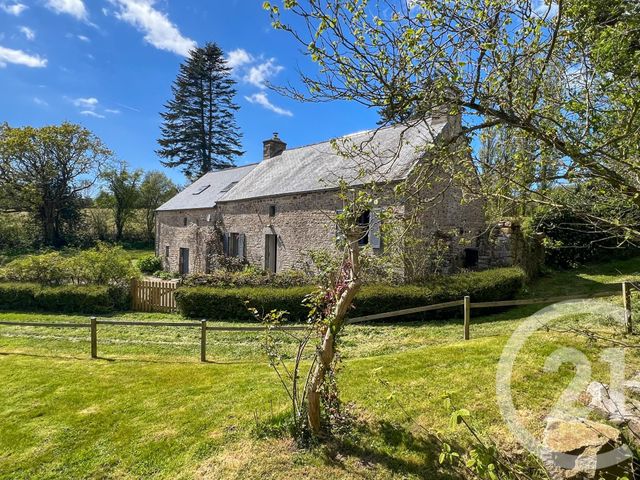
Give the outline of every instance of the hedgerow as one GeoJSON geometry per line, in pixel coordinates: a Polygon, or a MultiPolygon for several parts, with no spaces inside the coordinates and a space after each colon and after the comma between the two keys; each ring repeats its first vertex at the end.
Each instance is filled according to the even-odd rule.
{"type": "Polygon", "coordinates": [[[30,283],[0,283],[0,308],[8,310],[29,311],[38,310],[56,312],[97,314],[110,312],[115,309],[124,308],[128,302],[128,292],[118,287],[91,285],[76,285],[46,286],[30,283]]]}
{"type": "MultiPolygon", "coordinates": [[[[525,272],[517,266],[434,278],[426,285],[402,285],[398,286],[378,285],[367,285],[362,288],[355,300],[351,317],[366,315],[456,300],[460,300],[464,295],[469,295],[476,301],[502,300],[512,298],[523,286],[525,279],[525,272]]],[[[272,310],[287,310],[291,320],[304,320],[308,310],[302,305],[304,297],[314,290],[314,286],[306,286],[285,288],[261,287],[226,288],[198,286],[200,287],[181,287],[176,292],[177,305],[183,315],[195,318],[205,318],[215,320],[254,320],[247,309],[247,305],[265,313],[272,310]]],[[[402,319],[428,318],[425,314],[416,314],[402,319]]],[[[428,319],[438,315],[431,314],[428,319]]]]}

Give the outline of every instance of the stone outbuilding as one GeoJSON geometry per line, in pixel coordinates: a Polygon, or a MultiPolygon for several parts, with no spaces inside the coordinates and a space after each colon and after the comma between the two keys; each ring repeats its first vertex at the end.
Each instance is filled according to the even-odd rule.
{"type": "MultiPolygon", "coordinates": [[[[235,257],[271,272],[301,267],[307,263],[309,250],[335,250],[337,235],[334,217],[342,208],[338,186],[341,181],[353,186],[375,183],[390,189],[417,176],[421,165],[428,156],[428,146],[446,138],[460,128],[460,117],[440,116],[410,126],[396,125],[354,134],[328,141],[291,149],[276,135],[263,143],[263,159],[258,163],[207,173],[159,208],[157,212],[156,253],[162,257],[166,270],[183,274],[208,272],[216,255],[235,257]],[[354,154],[339,154],[339,152],[358,152],[354,154]]],[[[478,252],[485,225],[482,203],[476,202],[462,203],[462,189],[444,173],[420,193],[421,198],[436,199],[435,206],[421,215],[415,231],[425,240],[437,238],[448,245],[446,271],[477,267],[483,252],[478,252]]],[[[360,241],[376,254],[384,252],[385,242],[375,210],[362,216],[363,224],[368,224],[368,234],[360,241]]],[[[390,206],[399,211],[409,213],[417,207],[409,201],[387,200],[397,203],[390,206]]],[[[418,258],[427,258],[427,251],[422,252],[418,243],[411,247],[418,258]]]]}

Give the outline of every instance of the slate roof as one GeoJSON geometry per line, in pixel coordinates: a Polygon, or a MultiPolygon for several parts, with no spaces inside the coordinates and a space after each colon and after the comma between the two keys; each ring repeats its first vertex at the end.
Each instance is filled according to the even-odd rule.
{"type": "Polygon", "coordinates": [[[209,208],[214,207],[216,203],[226,192],[229,186],[236,182],[238,182],[255,168],[258,164],[251,164],[234,168],[214,171],[208,173],[201,177],[157,209],[159,211],[184,210],[190,209],[209,208]]]}
{"type": "Polygon", "coordinates": [[[331,140],[302,147],[287,149],[280,155],[254,164],[208,173],[161,206],[158,211],[212,208],[216,203],[322,190],[336,189],[341,178],[354,186],[372,181],[391,182],[406,179],[417,161],[424,155],[424,147],[431,144],[442,133],[449,123],[442,119],[433,123],[429,120],[412,125],[397,125],[351,134],[334,140],[339,150],[357,152],[357,155],[345,155],[338,154],[331,140]],[[210,186],[198,194],[194,194],[207,185],[210,186]],[[362,172],[375,172],[366,176],[362,172]]]}
{"type": "Polygon", "coordinates": [[[334,140],[341,151],[358,151],[357,158],[345,157],[338,154],[330,141],[286,150],[280,155],[262,161],[218,201],[223,202],[330,189],[336,189],[340,178],[354,185],[375,181],[382,182],[405,180],[415,164],[424,154],[424,147],[433,143],[434,138],[441,134],[447,123],[442,119],[439,123],[422,122],[409,127],[405,125],[392,126],[348,135],[334,140]],[[376,172],[372,175],[362,176],[362,172],[376,172]]]}

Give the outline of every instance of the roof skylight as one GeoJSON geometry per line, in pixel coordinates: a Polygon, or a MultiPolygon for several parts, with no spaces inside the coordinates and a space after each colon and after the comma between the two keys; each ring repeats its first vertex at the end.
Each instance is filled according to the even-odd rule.
{"type": "Polygon", "coordinates": [[[204,185],[198,188],[199,189],[192,194],[194,195],[198,195],[202,193],[210,187],[210,184],[206,184],[208,185],[204,185]]]}
{"type": "Polygon", "coordinates": [[[234,186],[239,182],[237,181],[233,181],[235,182],[232,182],[219,192],[227,192],[234,186]]]}

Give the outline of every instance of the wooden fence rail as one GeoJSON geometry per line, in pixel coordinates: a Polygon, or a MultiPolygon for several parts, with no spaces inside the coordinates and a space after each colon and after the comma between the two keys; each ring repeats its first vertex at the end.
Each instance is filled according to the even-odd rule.
{"type": "MultiPolygon", "coordinates": [[[[91,317],[89,323],[33,322],[0,321],[0,326],[75,328],[90,328],[91,358],[98,358],[98,326],[182,327],[189,328],[198,328],[200,332],[200,360],[206,363],[207,337],[207,331],[248,332],[259,332],[264,331],[265,327],[251,326],[241,327],[210,326],[205,318],[199,322],[162,322],[103,319],[91,317]]],[[[469,295],[460,300],[352,318],[345,323],[352,324],[436,310],[463,307],[463,338],[468,341],[470,337],[471,311],[475,308],[495,308],[554,303],[565,301],[611,296],[621,290],[611,291],[577,295],[489,302],[472,302],[469,295]]],[[[631,310],[631,290],[640,288],[628,282],[623,282],[622,287],[622,294],[625,313],[625,328],[628,333],[632,333],[633,329],[631,310]]],[[[276,326],[272,330],[281,331],[300,331],[307,330],[308,326],[276,326]]]]}

